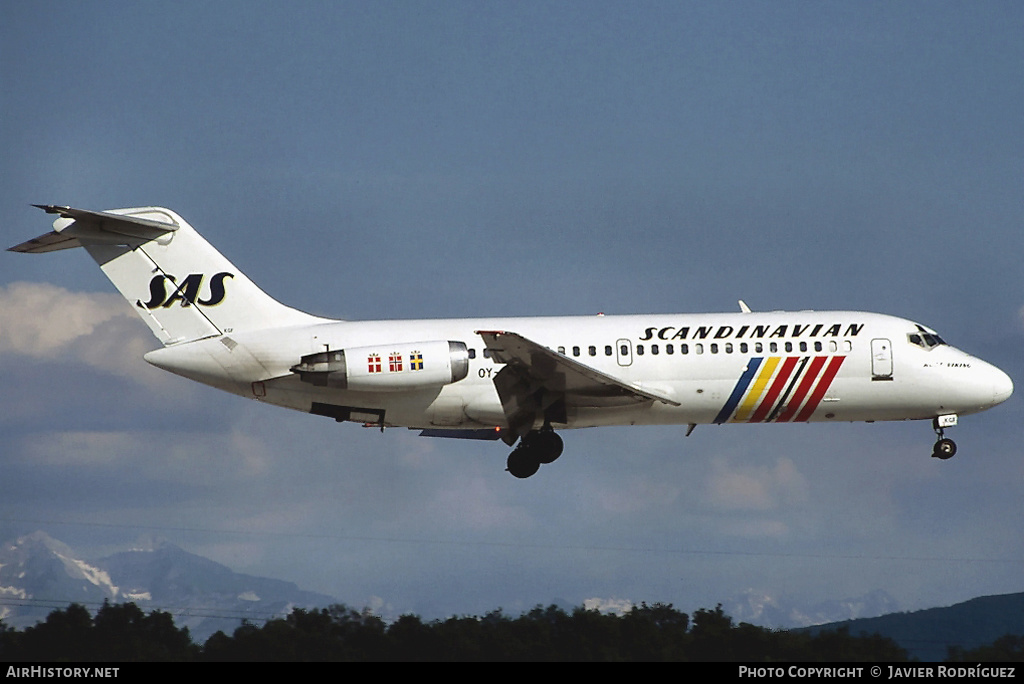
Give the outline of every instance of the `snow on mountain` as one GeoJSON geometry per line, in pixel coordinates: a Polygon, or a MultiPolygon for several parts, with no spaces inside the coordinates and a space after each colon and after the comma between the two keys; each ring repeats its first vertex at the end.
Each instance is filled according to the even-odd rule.
{"type": "Polygon", "coordinates": [[[35,532],[0,546],[0,618],[13,627],[28,626],[45,617],[53,608],[73,601],[87,605],[100,605],[105,600],[116,600],[119,595],[118,588],[104,570],[77,557],[71,548],[41,532],[35,532]]]}
{"type": "Polygon", "coordinates": [[[195,641],[202,642],[219,629],[229,634],[244,621],[259,623],[269,618],[287,615],[293,607],[318,608],[339,602],[334,597],[301,590],[293,583],[241,574],[213,561],[187,552],[173,544],[154,542],[92,562],[84,560],[68,546],[42,532],[36,532],[0,546],[0,618],[9,626],[22,629],[44,620],[50,612],[76,602],[95,612],[105,601],[136,603],[143,611],[161,610],[171,613],[179,626],[186,626],[195,641]]]}
{"type": "MultiPolygon", "coordinates": [[[[151,539],[130,550],[89,562],[65,544],[39,531],[0,546],[0,618],[9,626],[22,629],[43,620],[55,609],[62,609],[74,601],[95,612],[105,601],[136,603],[143,611],[161,610],[171,613],[177,625],[188,627],[194,640],[201,643],[219,629],[229,634],[244,621],[260,624],[266,619],[287,615],[293,607],[322,608],[338,602],[334,597],[301,590],[293,583],[241,574],[211,560],[190,553],[170,543],[151,539]]],[[[892,613],[900,610],[895,600],[883,591],[875,591],[860,597],[804,605],[759,591],[748,590],[723,604],[723,610],[736,621],[772,628],[796,628],[892,613]]],[[[585,607],[620,614],[633,606],[627,599],[595,599],[586,600],[585,607]]]]}
{"type": "Polygon", "coordinates": [[[880,616],[898,611],[899,607],[895,599],[883,590],[876,590],[859,597],[825,601],[809,605],[799,603],[776,597],[766,592],[749,589],[723,604],[723,610],[737,622],[744,622],[770,628],[798,628],[852,619],[880,616]]]}

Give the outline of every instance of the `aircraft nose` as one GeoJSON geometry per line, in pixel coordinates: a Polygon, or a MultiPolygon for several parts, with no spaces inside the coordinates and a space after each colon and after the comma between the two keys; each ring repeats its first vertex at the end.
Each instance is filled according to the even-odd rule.
{"type": "Polygon", "coordinates": [[[1011,378],[999,368],[983,360],[965,354],[961,357],[956,357],[947,362],[950,368],[956,371],[967,366],[969,371],[962,374],[955,372],[954,386],[957,399],[955,403],[959,408],[959,412],[965,414],[989,409],[1005,401],[1012,395],[1014,387],[1011,378]]]}
{"type": "Polygon", "coordinates": [[[1005,401],[1012,395],[1014,387],[1012,380],[1006,373],[992,365],[993,385],[993,405],[999,404],[1005,401]]]}

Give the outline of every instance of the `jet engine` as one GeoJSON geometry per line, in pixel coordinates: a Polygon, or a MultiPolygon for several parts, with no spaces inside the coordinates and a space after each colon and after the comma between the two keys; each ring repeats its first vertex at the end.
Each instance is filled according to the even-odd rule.
{"type": "Polygon", "coordinates": [[[468,349],[465,343],[456,341],[437,340],[419,342],[377,345],[319,352],[301,357],[300,363],[289,369],[300,376],[301,381],[315,385],[355,391],[398,392],[438,387],[460,381],[467,376],[469,367],[468,349]]]}

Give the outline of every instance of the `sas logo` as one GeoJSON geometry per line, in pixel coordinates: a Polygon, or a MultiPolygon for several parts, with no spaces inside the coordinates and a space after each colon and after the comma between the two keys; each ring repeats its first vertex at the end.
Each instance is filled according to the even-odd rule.
{"type": "Polygon", "coordinates": [[[227,272],[222,272],[214,275],[209,281],[209,296],[205,298],[200,297],[205,274],[194,273],[187,276],[179,285],[175,276],[168,274],[157,275],[149,283],[150,301],[143,303],[139,299],[135,305],[151,310],[161,307],[166,309],[176,302],[180,302],[180,307],[187,307],[191,305],[213,306],[221,303],[225,297],[225,278],[234,278],[234,274],[227,272]],[[174,289],[168,288],[168,280],[174,289]]]}

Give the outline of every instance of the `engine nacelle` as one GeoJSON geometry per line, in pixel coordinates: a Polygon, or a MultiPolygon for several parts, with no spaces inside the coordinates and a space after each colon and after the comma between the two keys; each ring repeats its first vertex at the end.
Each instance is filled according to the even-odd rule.
{"type": "Polygon", "coordinates": [[[376,345],[315,353],[301,357],[300,363],[292,367],[291,371],[298,374],[301,380],[315,385],[357,391],[394,392],[438,387],[460,381],[468,375],[469,359],[467,344],[455,341],[436,340],[419,342],[376,345]]]}

